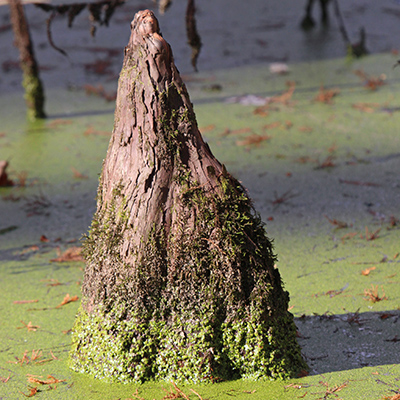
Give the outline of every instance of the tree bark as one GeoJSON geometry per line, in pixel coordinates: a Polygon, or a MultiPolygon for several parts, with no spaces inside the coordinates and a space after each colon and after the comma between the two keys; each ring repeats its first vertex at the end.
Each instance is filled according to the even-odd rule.
{"type": "Polygon", "coordinates": [[[45,98],[42,83],[39,76],[39,72],[34,52],[29,29],[23,6],[20,0],[9,0],[10,14],[15,40],[15,44],[19,51],[20,55],[20,64],[23,74],[23,80],[22,84],[25,90],[25,96],[28,112],[28,117],[31,119],[36,119],[45,118],[44,105],[45,98]]]}
{"type": "Polygon", "coordinates": [[[84,243],[86,266],[83,287],[83,301],[74,327],[73,344],[70,360],[73,369],[101,378],[122,381],[156,379],[196,382],[243,377],[268,378],[289,377],[307,368],[301,356],[292,315],[288,311],[289,294],[283,290],[271,243],[266,235],[263,224],[245,190],[215,158],[201,136],[187,91],[175,66],[170,46],[161,36],[156,18],[150,10],[138,12],[131,24],[131,35],[120,74],[113,132],[100,178],[96,211],[89,234],[84,243]]]}

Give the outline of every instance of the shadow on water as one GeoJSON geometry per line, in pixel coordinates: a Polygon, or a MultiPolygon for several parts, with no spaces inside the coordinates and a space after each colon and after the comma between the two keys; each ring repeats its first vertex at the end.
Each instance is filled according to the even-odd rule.
{"type": "Polygon", "coordinates": [[[398,357],[400,345],[400,325],[399,321],[400,315],[399,309],[382,312],[350,313],[339,315],[328,314],[309,316],[303,316],[295,319],[299,335],[298,341],[302,349],[303,354],[309,366],[311,375],[348,370],[370,366],[371,367],[398,363],[398,357]]]}

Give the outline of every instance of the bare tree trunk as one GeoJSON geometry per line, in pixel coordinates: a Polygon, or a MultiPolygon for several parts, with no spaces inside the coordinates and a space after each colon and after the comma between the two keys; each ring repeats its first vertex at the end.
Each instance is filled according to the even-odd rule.
{"type": "Polygon", "coordinates": [[[272,247],[259,216],[254,210],[245,190],[215,158],[199,132],[190,99],[173,61],[171,49],[159,32],[158,23],[153,13],[147,10],[136,13],[120,76],[113,133],[104,163],[98,191],[97,210],[84,245],[86,265],[83,287],[83,301],[74,329],[71,365],[74,370],[87,373],[97,377],[120,381],[158,379],[198,382],[241,377],[270,378],[293,376],[300,370],[307,368],[300,354],[293,317],[288,311],[289,294],[283,290],[272,247]]]}
{"type": "Polygon", "coordinates": [[[29,118],[34,119],[46,117],[44,110],[44,93],[35,57],[27,20],[25,15],[23,6],[20,0],[9,0],[10,13],[15,39],[15,44],[19,51],[20,55],[20,64],[23,74],[23,86],[25,90],[25,97],[27,105],[29,118]]]}

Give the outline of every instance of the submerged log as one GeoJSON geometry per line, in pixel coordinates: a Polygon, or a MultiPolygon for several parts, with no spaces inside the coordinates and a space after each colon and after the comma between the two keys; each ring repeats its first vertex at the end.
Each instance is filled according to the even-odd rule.
{"type": "Polygon", "coordinates": [[[246,377],[267,379],[293,376],[306,367],[296,340],[296,329],[288,307],[289,295],[283,288],[271,242],[266,235],[263,224],[244,188],[215,158],[200,134],[190,99],[174,63],[171,49],[160,33],[157,19],[150,10],[137,12],[131,26],[131,35],[120,74],[113,132],[100,178],[96,212],[84,246],[86,265],[83,286],[83,301],[75,323],[70,363],[74,370],[112,381],[142,381],[153,379],[196,382],[246,377]]]}

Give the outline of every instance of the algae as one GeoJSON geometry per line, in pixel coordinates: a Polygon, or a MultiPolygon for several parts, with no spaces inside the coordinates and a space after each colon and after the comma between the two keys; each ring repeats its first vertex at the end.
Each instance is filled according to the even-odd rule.
{"type": "MultiPolygon", "coordinates": [[[[398,292],[398,226],[390,226],[390,215],[398,216],[398,158],[392,156],[399,152],[397,97],[399,86],[391,67],[395,60],[391,54],[367,57],[353,65],[374,74],[388,73],[386,85],[374,92],[367,91],[344,60],[293,65],[291,78],[299,83],[293,107],[284,107],[265,118],[256,118],[251,107],[213,101],[208,93],[197,92],[207,102],[197,103],[192,82],[190,89],[195,105],[200,128],[216,155],[247,187],[263,220],[268,222],[268,235],[274,237],[280,273],[291,296],[290,307],[301,336],[298,340],[311,368],[309,377],[279,381],[238,380],[208,385],[179,385],[180,389],[190,398],[197,399],[191,388],[204,398],[223,399],[250,397],[254,399],[321,398],[327,394],[327,390],[347,384],[336,394],[345,400],[374,400],[393,395],[399,388],[400,369],[394,358],[398,352],[396,338],[399,301],[398,292]],[[251,128],[254,132],[263,133],[263,125],[276,121],[293,120],[293,127],[289,130],[277,128],[269,133],[273,139],[258,146],[245,147],[236,145],[236,141],[249,133],[221,136],[225,129],[251,128]],[[317,92],[319,83],[342,84],[341,92],[332,105],[314,104],[312,100],[317,92]],[[323,160],[336,142],[336,167],[315,170],[316,162],[301,163],[296,160],[306,155],[323,160]],[[372,285],[383,286],[388,299],[374,303],[364,300],[364,290],[372,285]],[[275,190],[279,196],[290,189],[299,195],[277,206],[273,204],[275,190]],[[369,102],[377,105],[370,114],[351,107],[356,102],[369,102]],[[338,178],[378,183],[382,186],[359,186],[340,183],[338,178]],[[381,227],[378,239],[370,241],[364,240],[366,225],[373,231],[381,227]],[[347,228],[337,229],[323,215],[349,223],[347,228]],[[308,133],[297,130],[304,124],[314,128],[308,133]],[[360,271],[373,266],[377,268],[364,277],[360,271]],[[342,241],[342,236],[357,231],[356,237],[342,241]],[[348,284],[341,294],[331,296],[328,291],[343,289],[348,284]]],[[[0,300],[2,312],[0,366],[0,377],[9,379],[6,383],[0,382],[0,393],[3,398],[24,399],[29,392],[27,374],[41,375],[45,380],[48,374],[67,381],[57,385],[57,389],[36,394],[36,398],[67,399],[126,399],[139,396],[149,400],[162,398],[175,389],[170,383],[111,384],[71,371],[67,363],[71,335],[60,332],[72,328],[78,307],[76,302],[56,310],[28,312],[29,308],[55,307],[67,293],[80,296],[77,281],[82,279],[83,263],[71,265],[49,263],[49,259],[57,257],[56,248],[69,246],[68,241],[56,242],[57,238],[77,238],[87,229],[93,216],[98,173],[108,140],[107,136],[83,134],[89,124],[99,131],[112,129],[112,108],[96,98],[88,98],[76,92],[50,91],[49,114],[54,119],[73,120],[72,124],[61,125],[41,131],[32,131],[19,116],[25,105],[18,94],[0,98],[1,132],[7,135],[0,138],[1,158],[10,159],[13,179],[17,178],[16,171],[29,171],[27,188],[0,188],[0,229],[15,226],[19,228],[1,235],[0,249],[2,290],[0,300]],[[41,192],[51,200],[50,215],[27,217],[23,208],[24,200],[12,201],[3,199],[10,194],[32,196],[41,192]],[[43,351],[42,359],[51,358],[50,349],[58,359],[47,363],[13,364],[27,349],[29,358],[33,349],[43,351]],[[22,326],[21,320],[42,326],[35,332],[15,328],[22,326]],[[88,180],[76,180],[71,173],[71,165],[88,175],[88,180]],[[39,299],[40,303],[15,305],[13,300],[39,299]],[[19,255],[31,245],[37,245],[42,251],[19,255]],[[55,279],[67,285],[48,287],[45,279],[55,279]],[[43,233],[51,239],[50,245],[38,240],[43,233]],[[37,187],[36,179],[46,183],[37,187]]],[[[269,77],[267,68],[246,70],[252,79],[241,87],[234,75],[245,76],[241,69],[214,74],[224,85],[220,97],[260,92],[259,78],[269,77]]],[[[266,83],[276,82],[267,96],[285,91],[285,77],[274,76],[266,83]]]]}

